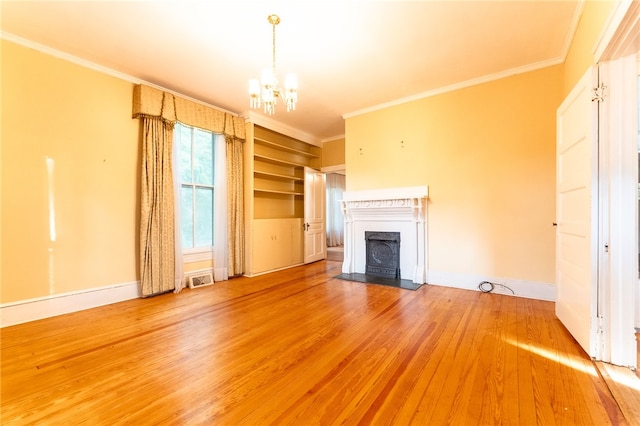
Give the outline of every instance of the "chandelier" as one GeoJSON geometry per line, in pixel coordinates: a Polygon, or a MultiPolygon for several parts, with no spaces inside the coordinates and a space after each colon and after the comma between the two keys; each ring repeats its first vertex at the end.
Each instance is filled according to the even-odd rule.
{"type": "Polygon", "coordinates": [[[250,108],[260,108],[262,103],[264,107],[264,112],[270,115],[274,113],[278,98],[282,98],[286,105],[288,112],[295,109],[297,98],[297,77],[293,74],[286,74],[285,79],[284,91],[279,87],[276,75],[276,25],[280,24],[280,19],[278,15],[272,14],[268,16],[268,20],[272,27],[272,68],[263,70],[261,76],[261,80],[255,79],[250,79],[249,84],[250,108]]]}

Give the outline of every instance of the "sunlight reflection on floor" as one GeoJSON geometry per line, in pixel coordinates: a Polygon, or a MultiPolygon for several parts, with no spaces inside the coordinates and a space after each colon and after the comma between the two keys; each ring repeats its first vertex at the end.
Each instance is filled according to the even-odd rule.
{"type": "Polygon", "coordinates": [[[636,391],[640,392],[640,378],[637,378],[634,374],[630,374],[626,369],[624,370],[609,368],[607,372],[611,378],[613,380],[617,383],[625,386],[636,391]]]}
{"type": "Polygon", "coordinates": [[[564,354],[560,355],[557,353],[541,347],[529,343],[525,344],[520,343],[513,339],[508,337],[504,337],[503,340],[507,343],[524,350],[526,350],[542,357],[553,361],[574,369],[595,377],[597,374],[595,368],[592,364],[587,364],[583,361],[578,359],[571,359],[570,355],[564,354]]]}

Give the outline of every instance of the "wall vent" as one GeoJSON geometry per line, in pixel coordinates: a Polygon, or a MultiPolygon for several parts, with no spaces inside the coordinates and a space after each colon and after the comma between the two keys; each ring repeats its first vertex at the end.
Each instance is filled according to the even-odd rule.
{"type": "Polygon", "coordinates": [[[202,274],[188,277],[189,287],[192,289],[214,284],[214,281],[211,273],[202,274]]]}

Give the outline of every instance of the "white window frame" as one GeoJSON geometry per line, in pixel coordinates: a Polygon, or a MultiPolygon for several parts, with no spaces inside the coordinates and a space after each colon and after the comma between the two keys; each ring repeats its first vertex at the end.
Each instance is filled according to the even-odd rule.
{"type": "MultiPolygon", "coordinates": [[[[215,245],[215,228],[214,230],[213,245],[188,248],[182,247],[183,259],[183,263],[191,263],[195,262],[213,260],[215,245]]],[[[179,186],[181,190],[185,186],[192,187],[194,190],[199,187],[212,188],[215,201],[215,175],[214,178],[214,185],[206,185],[191,183],[185,183],[181,181],[179,186]]],[[[214,165],[215,163],[215,136],[210,130],[201,129],[181,123],[178,123],[182,126],[191,129],[192,139],[193,137],[193,131],[196,129],[211,133],[213,147],[212,148],[214,155],[214,165]]],[[[194,163],[194,156],[195,154],[192,148],[191,152],[192,159],[191,160],[192,168],[194,163]]],[[[215,224],[215,211],[211,222],[215,224]]],[[[195,204],[192,209],[195,213],[195,204]]],[[[192,140],[192,146],[193,148],[193,138],[192,140]]],[[[195,242],[195,234],[193,237],[195,242]]],[[[193,221],[195,222],[195,217],[193,221]]]]}

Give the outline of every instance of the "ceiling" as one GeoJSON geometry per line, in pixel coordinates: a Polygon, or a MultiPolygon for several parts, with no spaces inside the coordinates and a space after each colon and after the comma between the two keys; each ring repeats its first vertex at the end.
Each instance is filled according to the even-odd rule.
{"type": "Polygon", "coordinates": [[[299,100],[296,111],[288,112],[281,103],[271,120],[306,134],[317,142],[344,136],[344,116],[375,107],[481,81],[563,62],[581,10],[582,1],[481,1],[304,0],[114,1],[1,1],[0,13],[3,37],[23,39],[132,77],[132,81],[144,81],[238,114],[249,111],[248,79],[260,77],[261,69],[271,67],[272,30],[266,16],[275,12],[282,19],[277,28],[277,70],[282,81],[285,72],[295,72],[299,82],[299,100]]]}

